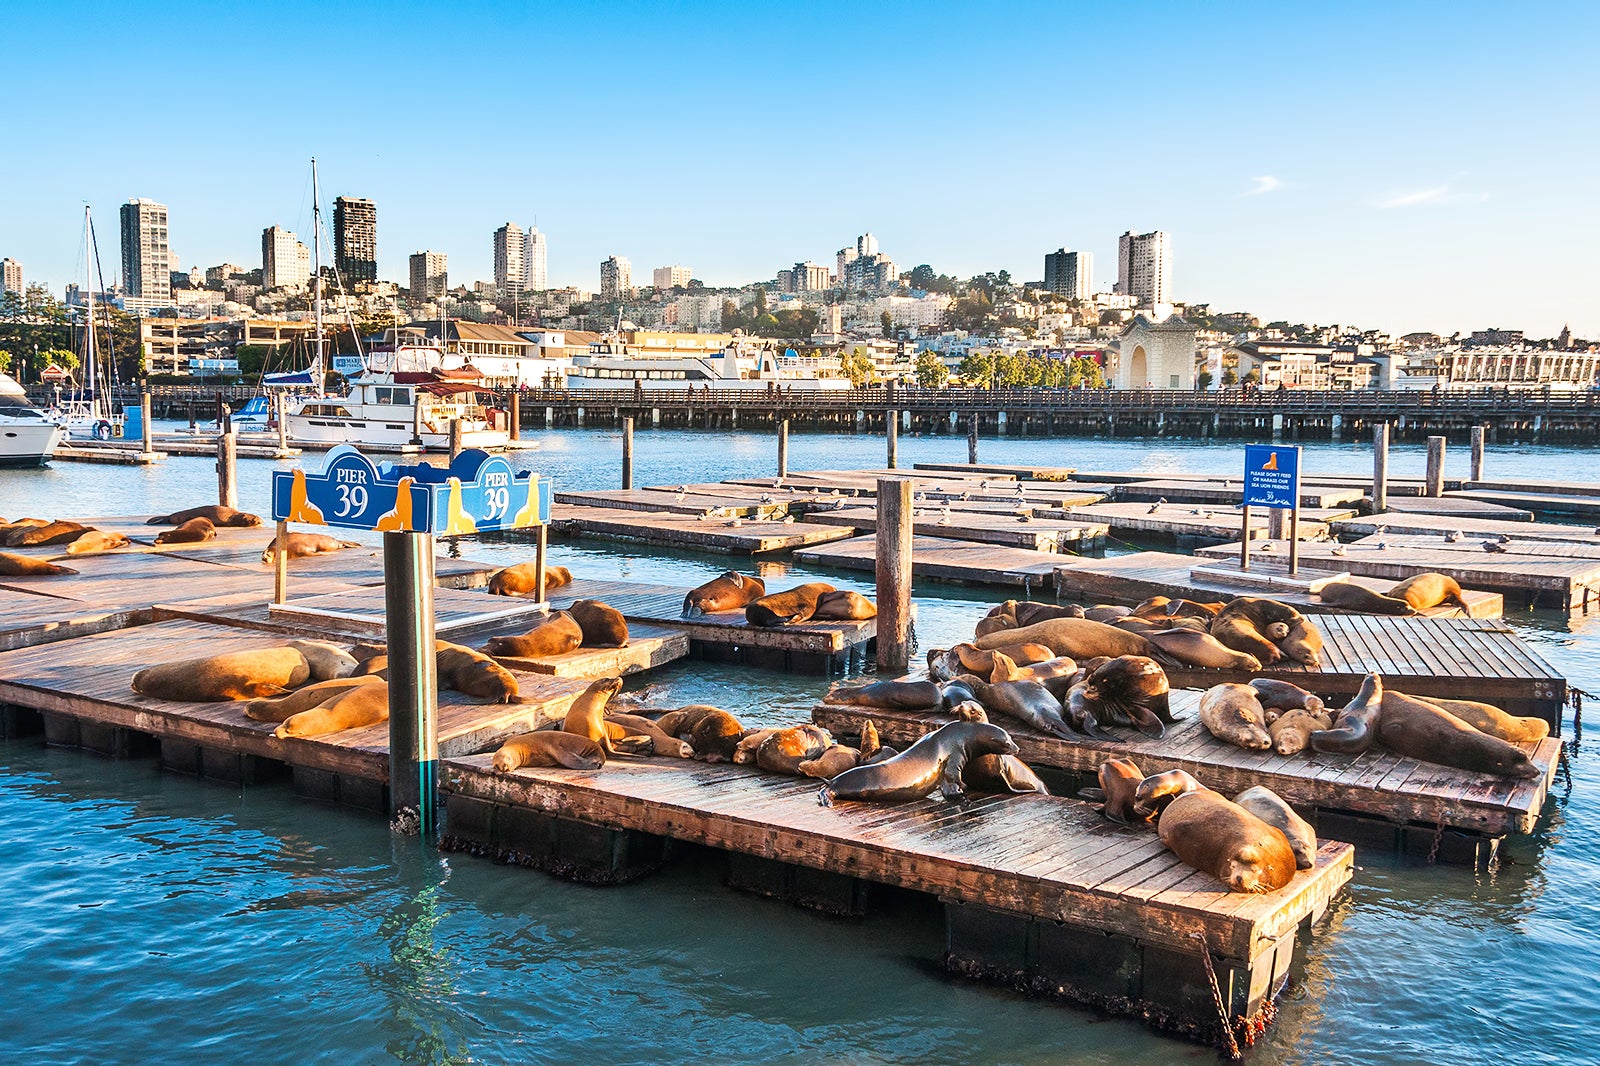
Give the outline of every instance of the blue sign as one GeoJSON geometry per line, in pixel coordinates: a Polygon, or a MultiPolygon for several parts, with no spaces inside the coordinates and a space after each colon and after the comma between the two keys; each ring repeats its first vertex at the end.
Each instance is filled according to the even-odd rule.
{"type": "Polygon", "coordinates": [[[514,473],[506,459],[477,449],[462,450],[446,468],[424,463],[405,467],[386,462],[378,466],[350,445],[340,445],[329,452],[321,473],[308,473],[301,469],[273,472],[272,517],[276,520],[363,530],[424,532],[447,536],[541,525],[549,521],[552,495],[550,484],[532,473],[514,473]]]}
{"type": "Polygon", "coordinates": [[[1283,509],[1298,507],[1300,446],[1258,445],[1245,445],[1244,505],[1283,509]]]}

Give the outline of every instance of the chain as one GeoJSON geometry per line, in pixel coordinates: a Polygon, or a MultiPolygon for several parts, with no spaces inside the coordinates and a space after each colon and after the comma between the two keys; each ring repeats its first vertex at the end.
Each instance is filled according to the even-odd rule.
{"type": "Polygon", "coordinates": [[[1435,864],[1444,829],[1444,820],[1449,811],[1441,808],[1437,819],[1433,837],[1427,859],[1427,864],[1431,865],[1435,864]]]}
{"type": "Polygon", "coordinates": [[[1230,1060],[1237,1061],[1242,1060],[1242,1054],[1232,1026],[1213,965],[1208,947],[1202,934],[1192,934],[1201,944],[1201,953],[1205,969],[1225,1039],[1230,1060]]]}

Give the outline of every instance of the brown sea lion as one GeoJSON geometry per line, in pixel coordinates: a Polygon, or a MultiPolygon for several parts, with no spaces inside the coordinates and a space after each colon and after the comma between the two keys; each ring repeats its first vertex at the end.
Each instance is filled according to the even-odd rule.
{"type": "Polygon", "coordinates": [[[1102,725],[1129,726],[1155,738],[1165,736],[1165,725],[1180,721],[1171,711],[1168,679],[1160,664],[1147,656],[1118,656],[1101,662],[1086,672],[1082,680],[1071,686],[1066,702],[1066,718],[1074,730],[1100,736],[1096,727],[1102,725]]]}
{"type": "Polygon", "coordinates": [[[1174,663],[1205,668],[1240,670],[1254,672],[1260,670],[1262,665],[1257,657],[1247,652],[1236,650],[1207,633],[1176,629],[1145,634],[1146,638],[1158,649],[1162,657],[1174,663]]]}
{"type": "Polygon", "coordinates": [[[573,602],[566,610],[582,631],[582,646],[589,648],[612,647],[626,647],[629,642],[629,630],[625,619],[621,612],[599,601],[586,599],[573,602]]]}
{"type": "Polygon", "coordinates": [[[687,739],[701,719],[709,715],[723,713],[720,708],[709,705],[687,705],[680,708],[665,712],[658,717],[657,726],[670,735],[687,739]]]}
{"type": "Polygon", "coordinates": [[[164,525],[179,526],[195,518],[205,518],[215,527],[255,527],[262,524],[259,516],[221,505],[203,505],[148,519],[146,525],[164,525]]]}
{"type": "Polygon", "coordinates": [[[1296,754],[1309,749],[1311,736],[1314,732],[1331,729],[1333,725],[1333,717],[1324,711],[1313,711],[1305,709],[1291,709],[1278,715],[1269,722],[1267,728],[1271,738],[1273,750],[1282,755],[1296,754]]]}
{"type": "Polygon", "coordinates": [[[566,654],[578,649],[583,643],[583,630],[571,614],[565,611],[557,611],[546,621],[523,634],[491,637],[482,649],[489,655],[535,658],[566,654]]]}
{"type": "Polygon", "coordinates": [[[926,735],[894,758],[848,770],[827,782],[819,791],[818,802],[830,807],[836,799],[888,802],[902,802],[926,797],[937,788],[947,800],[963,799],[965,794],[962,776],[968,762],[982,754],[1015,755],[1018,748],[1005,731],[991,724],[957,720],[926,735]]]}
{"type": "Polygon", "coordinates": [[[1538,778],[1543,771],[1530,761],[1522,750],[1499,738],[1482,732],[1445,711],[1422,700],[1389,690],[1383,696],[1376,731],[1377,739],[1390,751],[1424,761],[1484,773],[1528,779],[1538,778]]]}
{"type": "Polygon", "coordinates": [[[1143,636],[1126,632],[1108,624],[1086,619],[1058,618],[984,637],[972,642],[981,650],[991,650],[1013,644],[1034,643],[1044,645],[1057,656],[1067,656],[1080,661],[1097,656],[1141,655],[1156,658],[1157,648],[1143,636]]]}
{"type": "Polygon", "coordinates": [[[80,573],[76,569],[49,562],[38,558],[0,551],[0,576],[6,577],[74,575],[80,573]]]}
{"type": "Polygon", "coordinates": [[[1065,739],[1076,739],[1075,733],[1062,716],[1061,702],[1041,684],[1033,681],[1014,681],[988,683],[969,674],[956,679],[971,689],[978,701],[990,715],[1001,714],[1025,723],[1042,732],[1065,739]]]}
{"type": "Polygon", "coordinates": [[[1126,606],[1105,604],[1097,604],[1083,610],[1083,618],[1107,624],[1128,616],[1132,613],[1132,609],[1126,606]]]}
{"type": "Polygon", "coordinates": [[[1226,604],[1222,601],[1208,602],[1200,602],[1182,598],[1171,598],[1164,596],[1156,596],[1145,600],[1133,608],[1132,615],[1143,617],[1173,617],[1192,618],[1208,622],[1215,618],[1226,604]]]}
{"type": "Polygon", "coordinates": [[[352,676],[358,665],[358,661],[341,646],[327,642],[303,639],[291,639],[285,645],[302,653],[310,668],[312,681],[317,682],[352,676]]]}
{"type": "Polygon", "coordinates": [[[1236,795],[1233,802],[1283,833],[1291,848],[1298,869],[1309,869],[1314,866],[1318,847],[1316,833],[1312,826],[1293,810],[1289,804],[1274,792],[1264,786],[1254,786],[1236,795]]]}
{"type": "Polygon", "coordinates": [[[1213,874],[1233,891],[1259,893],[1278,890],[1289,884],[1296,872],[1296,856],[1283,832],[1212,790],[1190,792],[1176,799],[1162,812],[1157,827],[1162,842],[1190,867],[1213,874]]]}
{"type": "Polygon", "coordinates": [[[1102,813],[1111,820],[1127,824],[1134,824],[1147,820],[1134,812],[1134,802],[1136,790],[1145,776],[1133,760],[1123,757],[1115,757],[1102,762],[1098,771],[1098,780],[1104,798],[1102,813]]]}
{"type": "Polygon", "coordinates": [[[493,764],[495,770],[504,773],[526,766],[558,766],[579,770],[593,770],[601,768],[605,762],[605,752],[597,742],[584,737],[558,730],[540,730],[511,737],[494,753],[493,764]]]}
{"type": "Polygon", "coordinates": [[[1416,614],[1415,610],[1403,599],[1384,595],[1353,581],[1341,580],[1324,584],[1316,594],[1321,603],[1339,607],[1355,612],[1386,615],[1406,616],[1416,614]]]}
{"type": "Polygon", "coordinates": [[[1368,750],[1376,735],[1376,726],[1381,713],[1385,689],[1377,673],[1369,673],[1355,697],[1336,714],[1333,729],[1314,732],[1310,737],[1312,749],[1323,753],[1360,754],[1368,750]]]}
{"type": "Polygon", "coordinates": [[[1266,678],[1254,678],[1248,684],[1256,691],[1257,697],[1267,715],[1268,721],[1273,720],[1273,713],[1296,709],[1303,709],[1320,714],[1324,709],[1324,702],[1321,698],[1294,684],[1284,681],[1266,678]]]}
{"type": "Polygon", "coordinates": [[[990,722],[988,715],[982,704],[974,699],[957,703],[948,710],[956,719],[984,723],[990,722]]]}
{"type": "Polygon", "coordinates": [[[174,528],[166,530],[156,536],[154,543],[158,545],[181,543],[198,543],[208,541],[216,537],[216,527],[206,518],[198,517],[189,520],[174,528]]]}
{"type": "Polygon", "coordinates": [[[1191,631],[1198,633],[1209,633],[1209,619],[1174,616],[1164,616],[1144,617],[1130,615],[1116,620],[1110,624],[1127,631],[1146,635],[1163,632],[1191,631]]]}
{"type": "Polygon", "coordinates": [[[815,760],[835,744],[833,737],[825,730],[815,725],[807,724],[801,726],[779,729],[764,740],[756,752],[756,765],[768,772],[798,776],[800,763],[815,760]]]}
{"type": "Polygon", "coordinates": [[[822,699],[823,704],[871,707],[906,710],[924,710],[939,708],[943,701],[940,686],[932,682],[878,681],[860,685],[835,685],[822,699]]]}
{"type": "Polygon", "coordinates": [[[756,761],[756,755],[761,745],[768,737],[777,733],[781,730],[774,727],[747,731],[736,746],[731,762],[741,765],[753,765],[756,761]]]}
{"type": "Polygon", "coordinates": [[[837,621],[866,620],[877,617],[877,607],[871,600],[860,594],[845,590],[837,590],[822,594],[810,620],[821,621],[837,621]]]}
{"type": "Polygon", "coordinates": [[[1416,575],[1393,586],[1385,592],[1388,597],[1402,600],[1415,610],[1419,611],[1444,604],[1451,604],[1470,616],[1470,608],[1462,595],[1462,588],[1455,579],[1434,571],[1416,575]]]}
{"type": "Polygon", "coordinates": [[[861,757],[865,759],[870,757],[880,750],[881,744],[879,733],[874,722],[868,718],[862,725],[858,747],[861,757]]]}
{"type": "Polygon", "coordinates": [[[1230,683],[1213,686],[1202,695],[1199,707],[1199,719],[1216,738],[1249,750],[1265,751],[1272,747],[1272,739],[1267,727],[1265,712],[1258,699],[1255,690],[1248,685],[1230,683]]]}
{"type": "Polygon", "coordinates": [[[745,609],[746,619],[749,624],[766,627],[802,622],[810,619],[824,593],[835,591],[832,585],[822,582],[810,582],[782,592],[764,596],[748,604],[745,609]]]}
{"type": "Polygon", "coordinates": [[[695,752],[695,757],[707,762],[714,763],[731,761],[738,744],[746,732],[735,716],[723,710],[712,708],[708,712],[698,717],[689,733],[688,740],[695,752]]]}
{"type": "Polygon", "coordinates": [[[382,679],[371,676],[338,678],[309,684],[281,697],[248,700],[242,709],[246,717],[256,721],[279,723],[294,715],[325,703],[337,695],[364,684],[382,684],[382,679]]]}
{"type": "Polygon", "coordinates": [[[520,694],[519,685],[514,675],[488,656],[469,648],[457,645],[448,645],[436,651],[436,672],[439,686],[496,703],[514,703],[520,694]]]}
{"type": "MultiPolygon", "coordinates": [[[[290,532],[285,539],[285,550],[287,558],[292,559],[335,552],[342,549],[361,547],[357,542],[344,541],[322,534],[290,532]]],[[[275,562],[278,542],[275,536],[262,553],[261,562],[269,565],[275,562]]]]}
{"type": "MultiPolygon", "coordinates": [[[[490,576],[486,589],[489,594],[508,596],[519,596],[537,593],[537,563],[525,562],[501,569],[490,576]]],[[[571,584],[572,578],[569,568],[557,566],[547,566],[545,574],[545,592],[571,584]]]]}
{"type": "Polygon", "coordinates": [[[974,627],[974,641],[1000,632],[1013,631],[1018,628],[1014,617],[1010,615],[991,615],[979,620],[974,627]]]}
{"type": "Polygon", "coordinates": [[[1512,743],[1528,743],[1545,739],[1549,735],[1550,725],[1541,718],[1513,716],[1501,709],[1478,701],[1447,699],[1428,696],[1419,698],[1446,711],[1479,731],[1512,743]]]}
{"type": "Polygon", "coordinates": [[[1134,820],[1147,822],[1159,818],[1166,807],[1179,797],[1198,791],[1209,791],[1206,787],[1186,771],[1174,769],[1144,777],[1135,788],[1133,807],[1134,820]]]}
{"type": "Polygon", "coordinates": [[[129,546],[131,542],[128,537],[120,533],[101,530],[90,530],[71,542],[66,549],[67,553],[73,555],[103,552],[129,546]]]}
{"type": "Polygon", "coordinates": [[[278,738],[322,736],[385,722],[389,717],[389,694],[387,683],[356,685],[317,706],[295,714],[283,720],[273,734],[278,738]]]}
{"type": "Polygon", "coordinates": [[[1001,652],[1016,665],[1022,667],[1059,658],[1053,650],[1041,644],[1024,643],[1016,644],[1004,644],[991,649],[980,649],[969,643],[954,645],[950,652],[955,658],[960,672],[967,672],[986,677],[994,668],[993,652],[1001,652]]]}
{"type": "Polygon", "coordinates": [[[72,543],[85,534],[92,531],[91,527],[75,522],[60,520],[41,525],[17,525],[7,531],[4,542],[6,547],[30,547],[49,546],[72,543]]]}
{"type": "Polygon", "coordinates": [[[845,745],[834,744],[816,758],[800,762],[797,767],[799,775],[827,780],[862,763],[863,757],[859,750],[845,745]]]}
{"type": "Polygon", "coordinates": [[[964,786],[973,791],[1001,793],[1050,795],[1049,789],[1033,770],[1015,755],[986,754],[970,758],[963,770],[962,778],[964,786]]]}
{"type": "Polygon", "coordinates": [[[1017,601],[1012,614],[1019,628],[1053,618],[1084,618],[1084,610],[1082,606],[1075,604],[1060,605],[1028,601],[1017,601]]]}
{"type": "Polygon", "coordinates": [[[610,700],[622,689],[623,681],[618,677],[599,679],[591,683],[569,708],[561,729],[565,732],[586,738],[597,743],[608,757],[624,754],[640,754],[654,748],[648,737],[641,737],[643,744],[617,745],[605,723],[605,712],[610,700]]]}
{"type": "Polygon", "coordinates": [[[131,685],[135,692],[159,699],[187,702],[218,702],[276,696],[305,684],[311,677],[309,664],[300,652],[284,645],[165,663],[141,669],[132,676],[131,685]]]}
{"type": "Polygon", "coordinates": [[[682,610],[683,617],[693,617],[705,614],[737,610],[745,607],[766,595],[764,582],[757,576],[746,577],[734,571],[726,572],[690,591],[685,598],[682,610]]]}
{"type": "Polygon", "coordinates": [[[1081,677],[1077,662],[1069,657],[1058,657],[1027,666],[1018,666],[1002,651],[998,649],[990,653],[995,663],[988,679],[991,683],[1016,680],[1026,680],[1035,681],[1043,685],[1059,700],[1064,700],[1071,687],[1081,677]]]}
{"type": "Polygon", "coordinates": [[[688,743],[667,734],[659,728],[658,724],[642,716],[617,712],[608,712],[605,716],[604,723],[613,742],[642,736],[650,738],[652,754],[663,756],[688,759],[693,757],[693,749],[688,743]]]}
{"type": "Polygon", "coordinates": [[[1316,668],[1321,665],[1321,655],[1323,647],[1323,637],[1318,628],[1308,618],[1302,617],[1290,625],[1286,634],[1279,638],[1273,638],[1286,659],[1316,668]]]}

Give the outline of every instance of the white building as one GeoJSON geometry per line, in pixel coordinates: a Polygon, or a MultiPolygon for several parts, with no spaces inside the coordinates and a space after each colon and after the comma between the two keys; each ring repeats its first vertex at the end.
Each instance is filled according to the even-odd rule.
{"type": "Polygon", "coordinates": [[[513,296],[523,291],[525,275],[525,232],[516,223],[509,222],[493,232],[493,255],[494,283],[500,296],[513,296]]]}
{"type": "Polygon", "coordinates": [[[265,289],[284,288],[301,289],[307,285],[311,277],[311,258],[309,250],[292,232],[274,225],[262,231],[262,255],[263,285],[265,289]]]}
{"type": "Polygon", "coordinates": [[[719,332],[721,327],[722,297],[717,295],[694,294],[676,297],[671,306],[675,309],[677,327],[681,330],[696,332],[719,332]]]}
{"type": "Polygon", "coordinates": [[[547,239],[536,227],[530,226],[526,232],[523,247],[523,286],[525,292],[544,292],[548,287],[547,264],[547,239]]]}
{"type": "Polygon", "coordinates": [[[1108,376],[1116,389],[1194,389],[1197,328],[1176,315],[1155,322],[1142,314],[1135,317],[1120,337],[1114,372],[1108,376]]]}
{"type": "Polygon", "coordinates": [[[611,256],[600,264],[600,297],[613,299],[627,296],[632,290],[631,271],[631,262],[625,257],[611,256]]]}
{"type": "Polygon", "coordinates": [[[410,299],[415,303],[442,297],[448,292],[447,258],[446,254],[420,250],[409,257],[409,277],[410,299]]]}
{"type": "Polygon", "coordinates": [[[1165,232],[1159,231],[1136,235],[1129,231],[1119,237],[1118,279],[1115,292],[1135,297],[1140,303],[1151,307],[1172,303],[1171,288],[1172,253],[1169,237],[1165,232]]]}
{"type": "Polygon", "coordinates": [[[0,292],[14,292],[20,295],[24,292],[23,273],[21,263],[8,257],[0,261],[0,292]]]}
{"type": "Polygon", "coordinates": [[[134,198],[120,208],[122,273],[126,309],[136,312],[171,307],[171,251],[168,238],[168,208],[150,199],[134,198]]]}
{"type": "Polygon", "coordinates": [[[667,290],[681,286],[687,286],[692,276],[690,268],[680,265],[671,265],[653,269],[653,286],[659,290],[667,290]]]}

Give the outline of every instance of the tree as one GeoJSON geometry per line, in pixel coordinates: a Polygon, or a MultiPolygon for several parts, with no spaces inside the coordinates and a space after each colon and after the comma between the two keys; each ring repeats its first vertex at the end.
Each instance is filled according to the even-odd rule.
{"type": "Polygon", "coordinates": [[[986,388],[991,387],[994,370],[994,359],[988,352],[983,350],[970,350],[962,359],[956,371],[965,384],[971,387],[986,388]]]}
{"type": "Polygon", "coordinates": [[[1252,368],[1244,377],[1243,381],[1253,384],[1259,383],[1261,377],[1260,368],[1252,368]]]}
{"type": "Polygon", "coordinates": [[[980,290],[957,297],[945,314],[946,323],[952,327],[970,333],[981,332],[993,311],[993,304],[987,293],[980,290]]]}
{"type": "Polygon", "coordinates": [[[1212,373],[1207,369],[1200,370],[1196,377],[1196,388],[1202,392],[1209,389],[1214,379],[1212,373]]]}
{"type": "Polygon", "coordinates": [[[859,388],[871,383],[875,376],[875,366],[864,348],[858,346],[847,353],[840,353],[841,368],[851,381],[853,387],[859,388]]]}
{"type": "Polygon", "coordinates": [[[881,336],[885,339],[892,339],[894,331],[893,319],[889,310],[883,310],[880,316],[881,336]]]}
{"type": "Polygon", "coordinates": [[[936,352],[925,350],[918,355],[915,366],[915,379],[918,385],[925,388],[942,388],[947,386],[949,381],[949,371],[943,360],[936,352]]]}
{"type": "Polygon", "coordinates": [[[1228,367],[1223,370],[1221,382],[1227,388],[1238,384],[1238,376],[1236,371],[1233,367],[1228,367]]]}
{"type": "Polygon", "coordinates": [[[79,355],[69,350],[60,348],[42,350],[39,354],[41,366],[36,369],[41,370],[46,366],[53,364],[69,372],[76,371],[80,365],[79,355]]]}
{"type": "Polygon", "coordinates": [[[13,359],[12,354],[8,351],[0,350],[0,373],[5,373],[9,372],[13,359]]]}

